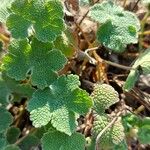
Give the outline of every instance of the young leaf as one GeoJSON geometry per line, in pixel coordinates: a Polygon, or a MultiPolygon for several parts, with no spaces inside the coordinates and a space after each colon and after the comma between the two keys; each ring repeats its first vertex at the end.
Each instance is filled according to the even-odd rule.
{"type": "MultiPolygon", "coordinates": [[[[112,149],[115,145],[119,145],[124,139],[125,135],[124,134],[124,129],[120,120],[118,119],[113,126],[112,126],[105,131],[105,132],[101,137],[99,143],[101,148],[104,149],[112,149]]],[[[93,132],[93,136],[96,138],[101,131],[109,124],[110,120],[110,118],[106,115],[97,115],[94,120],[92,134],[93,132]]]]}
{"type": "Polygon", "coordinates": [[[9,144],[14,144],[17,140],[21,133],[19,128],[14,127],[10,127],[10,129],[9,127],[6,133],[6,138],[9,144]]]}
{"type": "Polygon", "coordinates": [[[1,107],[0,108],[0,119],[1,117],[0,122],[0,132],[4,132],[9,126],[12,122],[13,120],[12,116],[5,108],[1,107]]]}
{"type": "Polygon", "coordinates": [[[54,41],[57,36],[61,34],[61,33],[64,29],[63,14],[63,10],[62,5],[60,1],[54,1],[56,0],[50,1],[45,1],[37,0],[29,1],[25,0],[19,1],[21,0],[15,0],[12,4],[11,9],[12,13],[9,16],[7,20],[7,25],[12,34],[13,37],[16,38],[20,38],[22,39],[28,36],[28,30],[31,26],[32,27],[35,33],[36,38],[41,41],[46,42],[54,41]]]}
{"type": "Polygon", "coordinates": [[[34,93],[32,98],[28,105],[28,109],[30,112],[30,118],[33,122],[34,127],[41,127],[42,125],[46,125],[51,120],[52,125],[58,130],[67,134],[70,135],[73,133],[76,127],[76,119],[75,114],[85,114],[92,105],[92,102],[88,94],[83,90],[79,89],[79,83],[78,76],[74,75],[69,75],[67,76],[61,76],[54,82],[50,85],[50,88],[47,88],[43,90],[38,90],[34,93]],[[46,118],[42,116],[43,112],[47,112],[46,118]],[[42,120],[38,122],[37,120],[42,120]]]}
{"type": "Polygon", "coordinates": [[[94,90],[92,94],[91,95],[92,99],[93,97],[94,105],[94,109],[97,113],[101,113],[100,114],[105,112],[105,110],[109,108],[112,105],[119,101],[119,96],[117,92],[115,91],[113,87],[107,84],[96,84],[94,88],[94,90]]]}
{"type": "Polygon", "coordinates": [[[123,9],[123,8],[117,5],[113,2],[111,1],[103,1],[103,2],[99,4],[95,4],[95,5],[91,7],[89,14],[90,17],[96,21],[101,23],[105,23],[109,20],[114,20],[120,16],[122,15],[123,9]]]}
{"type": "Polygon", "coordinates": [[[102,24],[99,28],[97,34],[97,38],[99,42],[103,44],[103,45],[116,52],[123,52],[127,44],[133,43],[137,43],[138,39],[138,32],[140,28],[140,24],[139,21],[136,16],[132,13],[127,11],[123,11],[123,7],[122,9],[121,7],[116,5],[114,2],[110,1],[105,1],[100,4],[95,4],[97,5],[92,6],[89,14],[90,17],[102,24]]]}
{"type": "Polygon", "coordinates": [[[138,79],[141,71],[142,74],[149,74],[150,72],[150,59],[149,61],[150,55],[150,49],[148,49],[143,53],[141,54],[135,62],[133,66],[131,67],[135,69],[136,70],[131,70],[127,78],[124,86],[124,90],[128,91],[132,89],[134,87],[135,83],[138,79]]]}
{"type": "Polygon", "coordinates": [[[46,44],[39,41],[35,39],[33,39],[30,47],[27,40],[15,41],[10,45],[9,50],[9,54],[5,56],[3,69],[6,70],[7,75],[18,80],[25,80],[27,76],[28,73],[31,72],[31,82],[32,84],[37,86],[42,89],[43,89],[56,79],[57,76],[56,71],[58,71],[63,68],[64,64],[66,63],[66,59],[64,55],[58,50],[54,49],[51,48],[51,44],[49,43],[46,44]]]}
{"type": "Polygon", "coordinates": [[[63,133],[57,131],[53,132],[50,132],[50,131],[45,134],[44,135],[42,139],[42,148],[45,150],[83,150],[85,147],[85,140],[84,136],[78,133],[74,133],[70,136],[67,135],[63,133]]]}

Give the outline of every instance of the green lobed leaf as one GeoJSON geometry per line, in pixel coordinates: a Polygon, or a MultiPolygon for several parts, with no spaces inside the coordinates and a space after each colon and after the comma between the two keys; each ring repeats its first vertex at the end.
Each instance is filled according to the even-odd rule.
{"type": "Polygon", "coordinates": [[[116,52],[122,52],[124,51],[127,44],[133,43],[137,43],[138,39],[138,32],[140,28],[140,24],[138,19],[135,14],[132,13],[128,11],[124,11],[122,7],[116,5],[114,2],[110,1],[105,1],[100,4],[96,4],[93,6],[91,8],[89,15],[92,18],[102,24],[99,28],[97,32],[97,37],[98,41],[104,45],[106,47],[116,52]]]}
{"type": "Polygon", "coordinates": [[[4,132],[9,126],[12,122],[13,121],[13,117],[12,116],[5,108],[1,107],[0,108],[0,119],[1,117],[0,122],[0,132],[4,132]]]}
{"type": "Polygon", "coordinates": [[[9,14],[9,10],[8,9],[11,5],[11,3],[15,0],[1,0],[0,11],[0,22],[1,22],[5,23],[7,18],[9,14]]]}
{"type": "Polygon", "coordinates": [[[150,49],[148,49],[140,55],[133,65],[132,68],[136,69],[135,70],[131,70],[127,78],[123,88],[124,88],[125,91],[127,91],[131,90],[134,86],[139,77],[140,73],[145,74],[149,74],[150,72],[150,59],[149,61],[150,55],[150,49]]]}
{"type": "Polygon", "coordinates": [[[48,132],[45,134],[44,135],[42,139],[42,148],[45,150],[84,150],[85,146],[85,140],[84,136],[79,133],[74,133],[70,136],[67,135],[63,133],[56,131],[54,132],[48,132]]]}
{"type": "Polygon", "coordinates": [[[14,144],[17,140],[21,133],[19,128],[15,127],[11,126],[13,127],[8,128],[7,132],[6,133],[6,138],[9,144],[14,144]]]}
{"type": "Polygon", "coordinates": [[[115,20],[116,17],[119,17],[123,11],[123,8],[117,5],[111,1],[103,1],[103,2],[99,4],[95,4],[95,5],[91,7],[89,14],[90,17],[96,21],[101,23],[105,23],[109,20],[115,20]]]}
{"type": "Polygon", "coordinates": [[[76,125],[76,119],[75,114],[83,114],[87,112],[92,105],[92,102],[88,94],[83,90],[78,87],[80,83],[79,80],[78,76],[74,75],[70,75],[66,76],[61,76],[54,82],[50,85],[50,88],[47,88],[43,90],[38,90],[34,93],[32,98],[28,105],[28,109],[30,112],[30,118],[32,122],[33,120],[33,125],[37,127],[40,127],[47,124],[51,120],[52,125],[58,130],[67,134],[70,135],[75,131],[76,125]],[[43,113],[43,112],[47,111],[46,119],[45,117],[41,117],[43,113]],[[37,120],[42,120],[38,122],[37,120]]]}
{"type": "Polygon", "coordinates": [[[31,82],[32,84],[37,86],[42,89],[46,88],[51,83],[57,78],[57,74],[56,71],[58,71],[63,68],[64,64],[66,63],[66,59],[64,55],[58,50],[54,49],[52,49],[52,44],[50,43],[45,44],[35,39],[33,39],[31,45],[29,44],[27,40],[15,41],[10,45],[9,50],[9,54],[6,55],[3,62],[4,62],[3,68],[6,72],[8,76],[17,80],[25,80],[29,75],[31,78],[31,82]]]}
{"type": "Polygon", "coordinates": [[[44,42],[48,42],[53,41],[55,40],[57,36],[59,36],[64,29],[63,15],[63,8],[61,2],[56,0],[47,1],[35,0],[30,1],[26,0],[21,0],[23,1],[17,0],[15,0],[12,4],[11,9],[12,12],[9,16],[7,20],[7,25],[12,34],[13,37],[22,39],[28,36],[28,29],[32,28],[32,29],[34,32],[37,39],[44,42]]]}

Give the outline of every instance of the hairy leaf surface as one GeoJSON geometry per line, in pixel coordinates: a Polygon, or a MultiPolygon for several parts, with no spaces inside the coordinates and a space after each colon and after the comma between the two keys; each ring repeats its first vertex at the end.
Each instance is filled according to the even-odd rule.
{"type": "Polygon", "coordinates": [[[27,40],[15,41],[10,45],[9,49],[9,53],[4,59],[4,67],[3,65],[4,70],[6,70],[7,75],[18,80],[24,80],[28,77],[26,76],[31,76],[31,82],[32,84],[37,86],[42,89],[46,87],[51,83],[57,78],[57,74],[56,71],[58,71],[63,68],[64,64],[66,63],[66,59],[64,55],[58,50],[54,49],[52,49],[52,45],[49,43],[46,44],[35,39],[34,38],[30,46],[27,40]]]}
{"type": "Polygon", "coordinates": [[[41,41],[46,42],[54,41],[57,36],[61,34],[61,33],[64,29],[63,14],[63,10],[62,5],[60,1],[50,1],[34,0],[30,1],[26,0],[19,1],[21,0],[15,0],[12,4],[11,9],[12,13],[9,16],[7,20],[7,25],[12,34],[13,37],[16,38],[20,38],[22,39],[28,36],[28,29],[31,28],[35,34],[36,38],[41,41]]]}
{"type": "Polygon", "coordinates": [[[69,75],[67,76],[61,76],[54,82],[50,85],[50,88],[47,88],[43,90],[37,90],[34,94],[30,102],[29,101],[28,109],[30,112],[30,118],[33,122],[34,127],[40,127],[47,124],[51,120],[52,125],[58,130],[67,134],[70,135],[75,131],[76,125],[76,118],[75,114],[85,114],[92,105],[92,102],[88,94],[83,90],[82,90],[78,87],[80,83],[77,75],[69,75]],[[43,115],[43,119],[41,116],[42,113],[46,111],[47,113],[47,117],[46,119],[43,115]],[[37,120],[42,120],[38,122],[37,123],[37,120]]]}
{"type": "Polygon", "coordinates": [[[6,22],[6,18],[7,18],[9,14],[9,10],[8,9],[11,5],[11,3],[15,0],[1,0],[0,5],[0,22],[6,23],[4,22],[6,22]]]}
{"type": "Polygon", "coordinates": [[[43,136],[42,141],[42,146],[44,150],[83,150],[85,146],[85,141],[84,136],[78,133],[74,133],[70,136],[67,135],[63,133],[56,131],[54,132],[48,132],[43,136]]]}
{"type": "Polygon", "coordinates": [[[90,17],[102,24],[99,28],[97,33],[97,37],[98,41],[108,48],[115,51],[116,52],[122,52],[124,51],[127,44],[133,43],[137,43],[138,39],[138,32],[140,28],[140,24],[138,19],[137,19],[136,15],[128,11],[124,11],[122,7],[116,5],[114,2],[110,1],[105,1],[100,4],[95,4],[97,5],[92,6],[89,14],[90,17]]]}

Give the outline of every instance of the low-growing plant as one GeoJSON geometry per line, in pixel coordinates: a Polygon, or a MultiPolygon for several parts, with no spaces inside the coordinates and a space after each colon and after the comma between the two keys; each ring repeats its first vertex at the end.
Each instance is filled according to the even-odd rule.
{"type": "MultiPolygon", "coordinates": [[[[97,150],[100,148],[105,150],[112,149],[116,150],[127,149],[127,145],[125,135],[128,135],[132,129],[136,128],[136,136],[142,144],[149,144],[150,140],[149,129],[150,131],[149,117],[142,119],[126,113],[123,118],[123,124],[121,120],[124,111],[122,108],[117,112],[108,113],[107,110],[113,105],[120,102],[118,92],[112,86],[105,83],[96,83],[91,95],[86,91],[82,89],[79,76],[65,71],[69,59],[73,58],[76,53],[73,49],[76,48],[75,40],[65,20],[65,11],[63,2],[56,0],[4,0],[0,7],[0,21],[6,25],[11,34],[10,42],[8,47],[4,44],[10,40],[0,32],[0,53],[5,53],[1,55],[0,82],[0,150],[26,150],[33,149],[38,146],[45,150],[82,150],[86,149],[97,150]],[[80,124],[81,115],[83,117],[92,112],[93,118],[90,137],[78,132],[77,128],[80,124]],[[18,107],[16,111],[11,109],[18,107]],[[22,126],[26,119],[26,125],[22,126]],[[30,118],[23,118],[25,116],[30,118]]],[[[138,43],[138,33],[140,30],[140,21],[134,13],[125,10],[112,1],[109,0],[94,4],[90,2],[91,6],[88,15],[92,20],[98,22],[98,29],[96,33],[96,42],[102,45],[111,52],[118,53],[124,52],[128,44],[134,43],[138,43]]],[[[132,66],[131,70],[124,85],[123,90],[128,91],[134,87],[140,75],[150,73],[150,63],[149,61],[150,53],[149,49],[143,52],[137,59],[132,66]]],[[[90,59],[93,57],[85,52],[84,54],[86,59],[90,59]]],[[[80,1],[80,3],[88,5],[88,1],[80,1]]]]}

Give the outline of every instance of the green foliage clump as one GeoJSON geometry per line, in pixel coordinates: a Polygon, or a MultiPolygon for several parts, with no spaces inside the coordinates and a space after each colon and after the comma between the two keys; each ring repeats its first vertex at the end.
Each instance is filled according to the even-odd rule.
{"type": "Polygon", "coordinates": [[[135,137],[139,140],[140,143],[145,144],[149,144],[150,142],[150,119],[149,117],[139,118],[139,117],[132,114],[125,114],[127,115],[123,116],[122,121],[123,119],[123,123],[125,130],[125,132],[128,136],[136,138],[135,137]]]}
{"type": "MultiPolygon", "coordinates": [[[[80,115],[86,115],[92,107],[97,114],[93,122],[91,145],[95,145],[96,138],[103,129],[112,121],[112,118],[104,112],[112,105],[119,101],[119,96],[112,86],[105,84],[96,84],[90,98],[86,91],[80,88],[81,84],[78,76],[72,74],[64,67],[67,63],[67,57],[73,56],[75,45],[74,40],[69,30],[65,27],[63,6],[61,0],[7,0],[1,3],[0,10],[0,22],[5,22],[12,36],[7,52],[7,44],[3,38],[7,53],[2,56],[2,63],[0,66],[0,115],[1,119],[0,124],[0,150],[25,150],[34,149],[38,146],[41,146],[43,150],[84,150],[86,146],[85,136],[75,131],[81,122],[78,119],[80,115]],[[13,111],[14,104],[19,108],[23,108],[23,111],[19,109],[17,116],[13,111]],[[25,115],[27,123],[23,128],[20,121],[25,115]],[[7,111],[6,106],[12,102],[12,108],[7,111]],[[27,121],[29,116],[33,126],[31,128],[31,122],[27,121]],[[28,134],[24,134],[23,130],[31,132],[28,134]],[[11,114],[15,114],[14,120],[11,114]],[[25,109],[30,112],[28,114],[25,109]]],[[[89,16],[100,23],[97,33],[97,40],[106,47],[117,52],[123,52],[128,43],[137,43],[138,33],[140,26],[139,21],[135,15],[128,11],[124,11],[122,7],[118,6],[112,1],[105,1],[90,8],[89,16]]],[[[99,145],[102,149],[108,149],[121,150],[127,149],[125,141],[124,129],[119,116],[117,121],[104,132],[100,138],[99,145]]],[[[131,71],[124,87],[128,90],[131,89],[141,73],[146,74],[150,73],[150,67],[148,58],[150,54],[147,50],[136,60],[133,66],[134,70],[131,71]]],[[[140,142],[148,145],[150,137],[149,133],[150,129],[148,117],[141,121],[138,120],[135,125],[138,129],[137,136],[140,142]]],[[[92,1],[82,0],[81,2],[92,4],[92,1]]],[[[125,128],[132,127],[130,120],[125,128]]],[[[4,48],[1,41],[0,51],[4,48]]]]}
{"type": "Polygon", "coordinates": [[[124,51],[127,44],[133,43],[137,43],[138,39],[138,32],[140,29],[140,24],[138,19],[135,14],[132,13],[128,11],[124,11],[122,7],[116,5],[114,2],[110,1],[105,1],[99,4],[96,4],[92,7],[91,7],[89,15],[90,17],[101,24],[97,32],[97,40],[106,47],[116,52],[122,52],[124,51]]]}
{"type": "Polygon", "coordinates": [[[140,55],[134,63],[132,67],[133,68],[130,72],[127,78],[124,86],[124,90],[128,91],[132,89],[134,86],[139,77],[140,74],[145,74],[145,75],[150,73],[150,59],[149,61],[150,55],[150,49],[148,49],[140,55]]]}
{"type": "Polygon", "coordinates": [[[94,109],[97,113],[101,113],[100,114],[105,112],[105,110],[109,108],[112,105],[119,101],[119,96],[117,92],[118,91],[115,91],[113,87],[107,84],[96,84],[94,88],[94,90],[92,94],[91,95],[92,99],[93,97],[94,105],[94,109]]]}
{"type": "MultiPolygon", "coordinates": [[[[103,149],[113,149],[115,145],[119,145],[124,139],[125,135],[124,134],[124,129],[120,119],[118,119],[112,126],[107,129],[101,137],[99,143],[99,147],[101,147],[103,149]]],[[[93,127],[92,132],[94,137],[96,138],[101,131],[110,123],[111,119],[112,118],[110,118],[106,115],[97,115],[94,119],[93,127]]]]}

